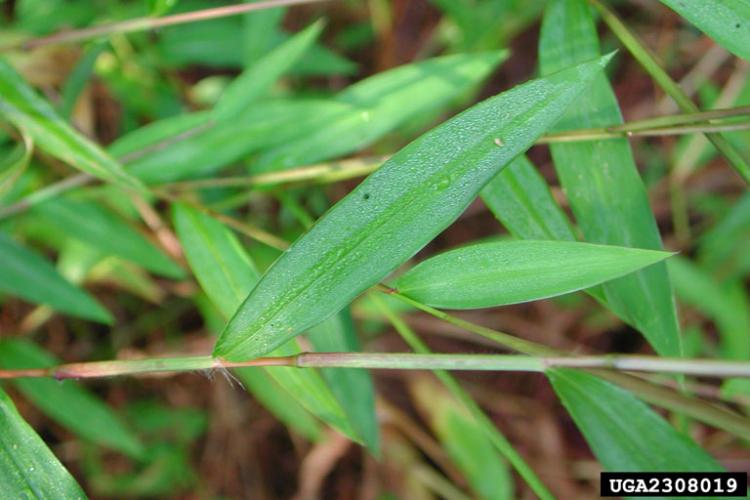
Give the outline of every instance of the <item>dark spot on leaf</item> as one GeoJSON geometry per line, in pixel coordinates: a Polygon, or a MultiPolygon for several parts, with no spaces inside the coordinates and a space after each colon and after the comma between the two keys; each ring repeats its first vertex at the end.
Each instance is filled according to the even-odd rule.
{"type": "Polygon", "coordinates": [[[365,193],[363,196],[364,201],[365,200],[368,200],[370,198],[370,194],[369,193],[365,193]]]}
{"type": "Polygon", "coordinates": [[[739,29],[741,27],[741,23],[736,23],[735,28],[739,29]]]}

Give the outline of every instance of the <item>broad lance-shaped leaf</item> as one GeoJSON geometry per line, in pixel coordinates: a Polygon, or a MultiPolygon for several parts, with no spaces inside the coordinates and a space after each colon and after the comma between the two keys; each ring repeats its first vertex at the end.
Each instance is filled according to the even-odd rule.
{"type": "Polygon", "coordinates": [[[269,89],[273,83],[294,65],[313,43],[321,33],[323,26],[322,22],[318,21],[296,35],[266,55],[242,73],[228,85],[212,112],[213,119],[220,121],[232,118],[245,110],[247,106],[269,89]]]}
{"type": "MultiPolygon", "coordinates": [[[[51,379],[18,379],[13,382],[21,393],[43,412],[69,430],[84,439],[122,452],[132,457],[139,458],[146,451],[133,432],[129,430],[108,406],[93,394],[73,381],[58,381],[51,379]]],[[[19,339],[7,339],[0,342],[0,364],[4,369],[46,368],[58,365],[59,361],[39,347],[30,342],[19,339]]]]}
{"type": "Polygon", "coordinates": [[[379,281],[412,256],[457,218],[489,180],[544,133],[582,92],[609,58],[602,58],[560,72],[549,77],[531,81],[480,103],[414,141],[396,154],[330,210],[274,263],[235,314],[218,340],[214,352],[215,356],[232,360],[247,359],[262,355],[340,310],[366,289],[379,281]]]}
{"type": "Polygon", "coordinates": [[[718,471],[723,470],[716,461],[687,436],[678,432],[661,417],[629,392],[585,372],[564,369],[553,369],[546,373],[556,393],[584,436],[598,459],[606,470],[623,472],[718,471]]]}
{"type": "Polygon", "coordinates": [[[0,497],[9,499],[24,498],[84,500],[86,496],[71,474],[67,471],[32,428],[25,422],[6,393],[0,390],[0,497]]]}
{"type": "MultiPolygon", "coordinates": [[[[557,173],[585,239],[589,242],[658,250],[662,248],[661,240],[643,183],[639,176],[627,139],[614,139],[550,145],[557,173]]],[[[603,285],[606,302],[615,312],[641,331],[658,353],[669,356],[681,356],[681,340],[668,275],[664,264],[657,264],[635,274],[603,285]]],[[[588,3],[584,0],[555,0],[549,3],[543,21],[540,45],[541,74],[549,74],[569,65],[598,56],[599,50],[597,34],[588,3]]],[[[598,127],[621,123],[622,119],[615,96],[605,75],[600,72],[595,78],[585,98],[575,105],[556,126],[555,130],[598,127]]]]}
{"type": "Polygon", "coordinates": [[[161,275],[174,278],[179,278],[185,275],[184,270],[129,224],[110,210],[95,202],[71,196],[52,198],[34,207],[33,212],[53,224],[67,235],[89,244],[105,253],[116,255],[161,275]]]}
{"type": "Polygon", "coordinates": [[[514,498],[513,491],[513,478],[503,457],[487,437],[486,431],[472,416],[463,405],[451,396],[438,382],[426,377],[418,377],[409,384],[410,391],[419,409],[423,413],[449,457],[458,467],[468,481],[471,488],[478,498],[497,500],[514,498]]]}
{"type": "Polygon", "coordinates": [[[704,0],[696,1],[674,0],[660,0],[666,5],[675,11],[731,52],[736,55],[750,61],[750,3],[746,0],[704,0]]]}
{"type": "Polygon", "coordinates": [[[64,279],[51,264],[38,254],[22,246],[0,230],[0,292],[17,296],[35,303],[48,305],[58,311],[104,323],[112,323],[112,317],[109,312],[87,293],[64,279]]]}
{"type": "Polygon", "coordinates": [[[662,260],[670,255],[666,252],[562,241],[504,241],[471,245],[437,255],[412,268],[396,281],[395,286],[400,293],[432,306],[456,309],[467,309],[498,306],[542,299],[580,290],[617,278],[662,260]]]}
{"type": "Polygon", "coordinates": [[[23,129],[40,149],[72,166],[106,181],[112,182],[124,187],[141,189],[142,185],[138,180],[126,173],[118,163],[94,143],[76,131],[58,115],[49,103],[38,95],[8,63],[0,58],[0,114],[18,128],[23,129]]]}
{"type": "MultiPolygon", "coordinates": [[[[360,382],[357,394],[347,390],[354,381],[348,380],[329,380],[327,385],[316,370],[301,370],[290,368],[267,368],[259,375],[257,369],[237,370],[238,375],[251,387],[258,398],[281,419],[297,428],[296,422],[290,422],[287,417],[300,413],[294,408],[298,402],[315,415],[355,440],[363,442],[377,450],[377,430],[364,427],[370,423],[375,424],[374,404],[369,406],[372,416],[364,416],[362,408],[375,399],[360,382]],[[264,386],[263,382],[269,376],[288,392],[290,397],[282,398],[267,392],[279,390],[277,386],[264,386]],[[333,387],[340,385],[342,390],[333,387]]],[[[225,317],[229,318],[256,284],[259,276],[252,262],[234,235],[216,220],[192,208],[179,204],[174,204],[174,217],[176,228],[191,267],[203,289],[225,317]]],[[[283,356],[296,354],[301,351],[295,342],[289,342],[270,355],[283,356]]],[[[304,425],[301,429],[309,435],[310,425],[304,425]]],[[[329,331],[330,335],[336,337],[337,331],[329,331]]]]}

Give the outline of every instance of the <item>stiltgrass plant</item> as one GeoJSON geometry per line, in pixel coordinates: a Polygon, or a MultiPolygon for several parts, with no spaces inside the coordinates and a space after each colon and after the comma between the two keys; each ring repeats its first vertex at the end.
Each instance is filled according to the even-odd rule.
{"type": "Polygon", "coordinates": [[[600,0],[414,2],[433,14],[426,28],[396,1],[271,0],[221,6],[199,1],[54,3],[55,16],[45,16],[40,1],[20,0],[8,7],[0,50],[0,316],[0,494],[1,498],[176,497],[191,489],[206,497],[323,497],[343,485],[363,496],[493,498],[593,496],[598,481],[572,460],[590,453],[603,471],[717,472],[735,468],[730,458],[747,454],[750,435],[750,301],[748,297],[750,226],[750,83],[747,68],[750,10],[744,1],[639,3],[622,18],[617,3],[600,0]],[[671,75],[708,68],[685,54],[694,50],[729,51],[722,61],[736,66],[729,79],[706,73],[694,96],[671,75]],[[673,20],[677,51],[656,44],[650,14],[673,20]],[[538,35],[538,50],[506,48],[522,33],[538,35]],[[647,85],[673,100],[680,113],[661,111],[647,85]],[[271,469],[275,460],[295,464],[295,481],[271,469]],[[573,422],[589,449],[568,449],[575,440],[573,422]],[[222,478],[218,470],[239,470],[243,481],[222,478]],[[408,30],[414,47],[401,51],[408,30]]]}

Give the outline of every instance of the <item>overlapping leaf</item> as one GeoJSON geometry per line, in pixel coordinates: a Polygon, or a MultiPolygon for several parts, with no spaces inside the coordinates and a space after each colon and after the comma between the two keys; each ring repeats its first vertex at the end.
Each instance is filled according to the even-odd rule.
{"type": "Polygon", "coordinates": [[[750,3],[745,0],[704,0],[698,1],[660,0],[665,4],[715,40],[724,47],[736,55],[750,61],[750,3]]]}
{"type": "Polygon", "coordinates": [[[658,471],[662,472],[721,471],[720,465],[687,436],[679,433],[661,417],[627,391],[584,372],[556,369],[548,371],[548,376],[557,394],[601,463],[608,471],[649,472],[658,471]]]}
{"type": "MultiPolygon", "coordinates": [[[[204,290],[226,318],[230,317],[257,282],[259,276],[254,266],[233,234],[217,221],[185,205],[174,205],[174,215],[177,231],[192,269],[204,290]]],[[[374,424],[374,406],[370,407],[373,415],[354,424],[350,417],[362,418],[361,405],[354,402],[352,415],[346,414],[352,400],[359,402],[358,398],[373,398],[371,393],[361,392],[340,400],[345,408],[338,402],[332,391],[316,371],[287,368],[269,368],[264,371],[269,375],[295,399],[282,399],[274,395],[267,395],[267,391],[279,390],[277,386],[261,386],[262,375],[257,375],[257,369],[237,370],[242,380],[249,379],[250,387],[260,390],[255,394],[281,418],[295,413],[284,407],[295,406],[297,401],[314,414],[356,440],[363,441],[360,431],[367,420],[374,424]]],[[[272,355],[284,356],[301,352],[294,341],[278,348],[272,355]]],[[[342,385],[344,393],[352,381],[330,381],[342,385]]],[[[373,429],[366,429],[368,438],[373,433],[373,429]]]]}
{"type": "MultiPolygon", "coordinates": [[[[658,250],[662,248],[660,237],[643,183],[640,179],[627,139],[614,140],[553,144],[551,149],[557,173],[585,239],[590,242],[658,250]]],[[[604,295],[610,308],[641,331],[660,354],[674,356],[681,355],[679,331],[666,267],[661,264],[604,285],[604,295]]],[[[598,39],[590,8],[585,0],[556,0],[550,3],[545,14],[540,43],[541,73],[548,74],[599,54],[598,39]]],[[[579,102],[556,126],[556,130],[607,126],[623,122],[616,99],[604,74],[598,74],[585,100],[579,102]]]]}
{"type": "Polygon", "coordinates": [[[601,69],[604,59],[589,62],[545,78],[526,83],[477,105],[421,137],[400,151],[335,206],[274,263],[233,317],[217,342],[213,355],[229,359],[248,359],[264,354],[337,312],[363,291],[376,283],[409,258],[457,218],[489,180],[555,122],[601,69]]]}
{"type": "Polygon", "coordinates": [[[0,111],[5,118],[29,135],[39,148],[76,168],[107,181],[115,183],[123,187],[141,189],[140,182],[125,172],[119,164],[94,143],[76,131],[57,114],[50,104],[38,95],[7,62],[0,60],[0,111]]]}

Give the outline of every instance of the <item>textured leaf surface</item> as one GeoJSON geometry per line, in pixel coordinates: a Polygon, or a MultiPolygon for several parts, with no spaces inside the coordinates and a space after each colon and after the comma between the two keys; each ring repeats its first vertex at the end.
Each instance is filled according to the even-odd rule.
{"type": "Polygon", "coordinates": [[[750,2],[746,0],[704,0],[696,1],[674,0],[660,0],[665,4],[715,40],[721,45],[736,55],[750,61],[750,2]]]}
{"type": "Polygon", "coordinates": [[[112,323],[112,316],[96,300],[87,293],[64,279],[51,264],[38,254],[16,242],[4,233],[0,233],[0,291],[23,298],[32,302],[47,305],[58,311],[85,318],[105,323],[112,323]]]}
{"type": "Polygon", "coordinates": [[[693,442],[688,436],[679,433],[661,417],[627,391],[584,372],[558,369],[548,371],[548,376],[558,396],[589,444],[594,453],[606,470],[627,472],[680,471],[723,471],[714,459],[693,442]]]}
{"type": "Polygon", "coordinates": [[[141,188],[140,182],[123,171],[119,164],[95,144],[76,131],[57,114],[49,103],[40,97],[7,62],[0,60],[0,111],[5,118],[29,135],[40,149],[76,168],[107,181],[116,183],[123,187],[141,188]]]}
{"type": "Polygon", "coordinates": [[[87,497],[75,480],[52,453],[41,439],[19,414],[10,398],[0,389],[0,497],[9,499],[24,498],[55,499],[83,499],[87,497]]]}
{"type": "MultiPolygon", "coordinates": [[[[259,280],[258,272],[234,235],[216,220],[185,205],[174,204],[175,224],[189,263],[201,286],[225,318],[230,317],[259,280]]],[[[331,391],[317,371],[288,368],[274,368],[263,370],[290,394],[292,398],[282,398],[266,392],[279,390],[277,385],[265,386],[261,383],[265,377],[254,374],[258,369],[236,370],[242,381],[247,379],[256,396],[282,419],[299,413],[292,408],[299,404],[326,422],[357,440],[362,440],[353,431],[346,415],[331,391]]],[[[290,342],[271,354],[281,356],[295,354],[301,352],[295,342],[290,342]]],[[[301,428],[309,434],[309,422],[301,428]]],[[[292,426],[296,423],[286,421],[292,426]]]]}
{"type": "Polygon", "coordinates": [[[440,254],[421,263],[407,272],[396,281],[395,286],[400,293],[432,306],[459,309],[490,307],[537,300],[580,290],[617,278],[662,260],[670,255],[666,252],[573,242],[572,241],[505,241],[472,245],[440,254]]]}
{"type": "Polygon", "coordinates": [[[457,218],[489,180],[555,122],[571,102],[581,93],[593,76],[601,71],[603,59],[577,66],[544,79],[534,80],[481,103],[424,135],[400,151],[338,203],[274,263],[233,317],[217,342],[214,355],[229,359],[247,359],[262,355],[340,310],[364,290],[376,283],[408,259],[457,218]]]}
{"type": "MultiPolygon", "coordinates": [[[[556,170],[586,242],[660,250],[663,246],[643,183],[639,176],[627,139],[611,140],[550,145],[556,170]]],[[[681,355],[680,336],[668,276],[664,264],[660,264],[604,285],[605,300],[614,312],[641,331],[658,352],[663,355],[677,356],[681,355]]],[[[540,43],[540,58],[542,75],[599,55],[598,39],[588,3],[584,0],[555,0],[549,3],[544,18],[540,43]]],[[[585,98],[576,104],[556,126],[556,130],[600,127],[621,123],[622,119],[615,96],[604,74],[598,74],[585,98]]]]}
{"type": "Polygon", "coordinates": [[[88,244],[104,253],[118,256],[140,265],[146,269],[168,277],[179,278],[184,276],[184,271],[164,253],[140,233],[113,212],[98,203],[68,196],[51,199],[34,207],[34,212],[40,215],[70,236],[88,244]]]}
{"type": "MultiPolygon", "coordinates": [[[[48,379],[18,379],[13,383],[25,397],[51,418],[82,438],[137,458],[143,455],[144,448],[135,435],[130,431],[107,405],[90,392],[71,380],[59,381],[48,379]]],[[[0,342],[0,364],[4,369],[45,368],[58,365],[60,361],[30,342],[18,339],[7,339],[0,342]]]]}

